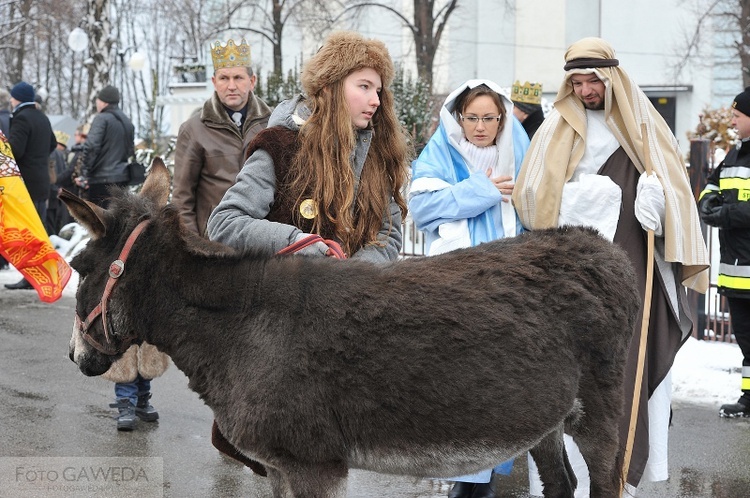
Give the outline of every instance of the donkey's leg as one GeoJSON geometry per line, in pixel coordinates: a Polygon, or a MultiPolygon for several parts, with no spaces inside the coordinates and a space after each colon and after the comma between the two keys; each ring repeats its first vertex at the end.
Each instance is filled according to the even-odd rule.
{"type": "Polygon", "coordinates": [[[574,435],[574,439],[578,445],[582,455],[588,466],[590,478],[590,495],[605,498],[618,497],[621,480],[621,458],[619,458],[618,433],[618,420],[611,418],[607,420],[598,420],[588,419],[583,422],[584,429],[574,435]]]}
{"type": "Polygon", "coordinates": [[[297,498],[345,498],[346,492],[348,469],[344,462],[331,462],[312,464],[296,462],[286,469],[285,476],[290,492],[290,497],[297,498]]]}
{"type": "Polygon", "coordinates": [[[290,490],[284,473],[278,469],[269,467],[266,467],[272,490],[272,498],[292,498],[291,490],[290,490]]]}
{"type": "Polygon", "coordinates": [[[613,400],[621,400],[621,393],[617,389],[616,392],[598,392],[584,400],[584,414],[579,424],[574,427],[571,432],[588,467],[590,478],[590,495],[605,498],[619,497],[621,481],[622,465],[619,449],[619,410],[612,404],[613,400]]]}
{"type": "Polygon", "coordinates": [[[565,450],[563,436],[563,428],[562,423],[538,443],[530,452],[538,468],[539,474],[543,484],[543,494],[545,498],[573,498],[577,482],[565,450]]]}

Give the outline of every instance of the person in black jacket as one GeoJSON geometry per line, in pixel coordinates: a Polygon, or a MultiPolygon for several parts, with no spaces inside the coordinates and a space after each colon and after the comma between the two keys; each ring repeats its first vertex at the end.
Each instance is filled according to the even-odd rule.
{"type": "Polygon", "coordinates": [[[742,394],[736,403],[723,404],[718,413],[723,417],[750,417],[750,277],[750,195],[750,101],[750,87],[746,87],[744,91],[736,96],[732,105],[732,124],[741,140],[737,147],[731,150],[710,176],[699,198],[699,212],[704,224],[719,228],[720,260],[717,284],[718,292],[727,298],[734,337],[743,354],[741,390],[742,394]]]}
{"type": "MultiPolygon", "coordinates": [[[[123,187],[129,185],[130,177],[127,165],[130,156],[134,155],[134,128],[129,118],[119,109],[120,95],[118,89],[112,86],[106,86],[97,94],[96,103],[98,113],[92,123],[83,146],[83,176],[75,180],[78,185],[88,185],[88,200],[106,209],[109,202],[109,190],[110,186],[123,187]]],[[[152,379],[143,377],[136,366],[134,375],[115,374],[113,370],[125,372],[139,354],[132,353],[127,359],[124,355],[115,365],[120,365],[115,369],[110,369],[110,380],[114,380],[115,402],[109,406],[118,409],[117,424],[117,431],[131,431],[135,429],[137,418],[147,422],[156,422],[159,417],[157,410],[150,404],[152,379]]]]}
{"type": "MultiPolygon", "coordinates": [[[[15,85],[10,92],[10,100],[13,110],[10,122],[10,134],[8,138],[11,148],[22,177],[39,216],[43,222],[46,218],[46,214],[50,188],[49,155],[56,147],[56,140],[50,123],[45,114],[36,108],[34,88],[28,83],[22,81],[15,85]]],[[[7,289],[32,289],[31,284],[24,279],[14,284],[4,284],[7,289]]]]}
{"type": "Polygon", "coordinates": [[[10,94],[5,88],[0,88],[0,130],[4,133],[6,137],[9,136],[10,120],[10,94]]]}
{"type": "MultiPolygon", "coordinates": [[[[10,117],[10,93],[5,89],[0,87],[0,130],[6,137],[9,135],[10,117]]],[[[7,261],[0,255],[0,270],[8,268],[7,261]]]]}
{"type": "Polygon", "coordinates": [[[543,109],[541,105],[542,97],[542,85],[539,83],[532,83],[526,82],[521,86],[519,80],[512,85],[511,100],[514,105],[513,114],[521,123],[529,138],[532,138],[545,118],[543,109]]]}
{"type": "Polygon", "coordinates": [[[119,90],[113,86],[105,86],[98,94],[96,100],[96,106],[98,113],[92,122],[88,136],[84,146],[83,176],[88,184],[88,200],[102,207],[107,207],[109,195],[108,190],[110,186],[126,187],[130,179],[127,165],[129,157],[133,154],[134,128],[129,118],[119,109],[120,95],[119,90]]]}

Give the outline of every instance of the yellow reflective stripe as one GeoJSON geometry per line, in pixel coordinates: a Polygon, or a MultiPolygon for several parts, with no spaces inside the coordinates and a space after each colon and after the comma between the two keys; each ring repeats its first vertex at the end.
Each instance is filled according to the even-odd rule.
{"type": "Polygon", "coordinates": [[[717,281],[717,285],[720,287],[742,290],[750,290],[750,278],[746,277],[734,277],[722,274],[719,274],[717,281]]]}
{"type": "Polygon", "coordinates": [[[741,386],[741,390],[746,391],[750,391],[750,378],[744,377],[746,378],[742,378],[741,386]]]}
{"type": "Polygon", "coordinates": [[[701,200],[703,196],[711,192],[715,192],[719,191],[719,190],[718,186],[712,184],[708,184],[705,188],[699,195],[698,201],[699,200],[701,200]]]}
{"type": "Polygon", "coordinates": [[[739,190],[750,190],[750,178],[740,178],[733,177],[729,178],[721,178],[719,184],[720,190],[730,190],[734,189],[739,190]]]}

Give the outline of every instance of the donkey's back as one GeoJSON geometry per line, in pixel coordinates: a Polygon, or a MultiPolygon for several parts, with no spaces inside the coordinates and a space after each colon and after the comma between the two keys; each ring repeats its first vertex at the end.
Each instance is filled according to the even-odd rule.
{"type": "Polygon", "coordinates": [[[254,384],[255,400],[271,407],[267,413],[249,415],[235,427],[255,427],[263,432],[248,429],[242,448],[265,463],[279,457],[257,449],[270,441],[286,440],[297,458],[308,462],[325,456],[344,465],[389,473],[446,477],[488,468],[537,445],[533,453],[551,496],[567,496],[554,491],[553,479],[564,489],[571,478],[565,471],[561,429],[566,422],[578,420],[579,426],[568,424],[592,470],[592,489],[608,490],[616,486],[617,421],[622,409],[622,373],[638,304],[632,268],[624,253],[589,229],[568,228],[540,231],[434,257],[408,260],[384,267],[364,263],[275,259],[264,268],[264,303],[267,309],[284,309],[272,321],[252,319],[249,329],[277,340],[256,351],[258,362],[270,357],[279,365],[272,384],[254,384]],[[292,429],[288,417],[269,424],[270,413],[295,414],[292,429]],[[326,436],[306,445],[311,430],[326,436]]]}

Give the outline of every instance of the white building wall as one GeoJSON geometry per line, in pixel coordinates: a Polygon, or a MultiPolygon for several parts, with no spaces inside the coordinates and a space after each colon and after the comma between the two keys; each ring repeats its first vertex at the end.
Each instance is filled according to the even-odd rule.
{"type": "MultiPolygon", "coordinates": [[[[507,88],[516,80],[542,82],[545,98],[552,103],[562,81],[565,49],[573,42],[587,36],[600,36],[612,44],[623,68],[652,97],[674,97],[677,101],[675,134],[685,152],[689,146],[685,133],[697,126],[698,116],[705,107],[727,106],[742,87],[737,57],[726,47],[733,34],[714,30],[711,21],[704,28],[703,42],[696,56],[688,60],[681,72],[675,73],[674,66],[684,56],[686,40],[691,36],[697,20],[693,2],[678,0],[461,0],[444,33],[434,65],[433,90],[439,94],[446,94],[465,80],[473,78],[488,78],[507,88]]],[[[403,64],[405,69],[417,75],[413,37],[396,16],[381,8],[370,8],[353,29],[385,42],[395,62],[403,64]]],[[[306,33],[301,35],[295,25],[288,25],[284,42],[284,71],[292,69],[316,52],[322,41],[306,33]]],[[[269,45],[259,37],[248,34],[255,65],[264,76],[272,66],[272,53],[269,45]]],[[[406,18],[412,19],[413,0],[392,0],[391,5],[399,7],[406,18]]],[[[180,123],[173,123],[171,133],[176,133],[180,123]]],[[[185,116],[186,112],[173,112],[175,118],[185,116]]],[[[205,95],[210,94],[210,81],[205,95]]]]}

